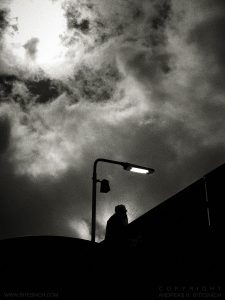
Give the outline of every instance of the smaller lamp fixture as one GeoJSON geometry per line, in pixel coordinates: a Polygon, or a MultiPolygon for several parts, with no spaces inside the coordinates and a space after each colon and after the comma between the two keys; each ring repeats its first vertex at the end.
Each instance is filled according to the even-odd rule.
{"type": "Polygon", "coordinates": [[[107,193],[111,190],[110,189],[109,181],[105,179],[104,179],[99,182],[101,182],[100,191],[102,193],[107,193]]]}

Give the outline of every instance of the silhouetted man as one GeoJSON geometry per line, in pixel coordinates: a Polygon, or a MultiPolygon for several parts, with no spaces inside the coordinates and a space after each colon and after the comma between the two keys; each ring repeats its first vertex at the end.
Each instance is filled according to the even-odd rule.
{"type": "Polygon", "coordinates": [[[122,238],[123,240],[123,235],[125,227],[128,225],[128,220],[126,212],[127,212],[126,207],[123,205],[117,205],[115,208],[115,213],[111,216],[107,222],[105,238],[106,241],[120,241],[122,238]]]}

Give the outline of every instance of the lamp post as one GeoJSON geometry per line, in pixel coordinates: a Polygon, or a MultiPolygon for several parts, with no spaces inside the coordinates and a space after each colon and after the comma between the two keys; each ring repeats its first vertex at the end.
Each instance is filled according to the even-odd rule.
{"type": "Polygon", "coordinates": [[[95,240],[96,224],[96,190],[97,182],[101,182],[97,178],[97,166],[98,162],[103,162],[120,165],[124,168],[124,170],[137,173],[144,174],[150,174],[154,173],[155,170],[151,168],[139,166],[137,165],[125,162],[121,162],[102,158],[99,158],[95,160],[93,167],[92,187],[92,221],[91,236],[91,240],[94,244],[95,240]]]}

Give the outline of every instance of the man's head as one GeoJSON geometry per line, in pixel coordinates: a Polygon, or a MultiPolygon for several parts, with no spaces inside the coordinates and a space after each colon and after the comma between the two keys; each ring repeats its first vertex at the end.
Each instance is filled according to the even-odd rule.
{"type": "Polygon", "coordinates": [[[127,210],[125,206],[126,205],[119,204],[121,205],[117,205],[115,208],[115,212],[118,214],[126,214],[127,210]]]}

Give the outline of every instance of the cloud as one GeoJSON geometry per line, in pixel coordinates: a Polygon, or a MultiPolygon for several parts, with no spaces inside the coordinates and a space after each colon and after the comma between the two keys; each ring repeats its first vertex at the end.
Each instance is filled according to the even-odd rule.
{"type": "Polygon", "coordinates": [[[116,65],[108,64],[102,64],[99,68],[90,67],[87,65],[82,65],[80,69],[76,71],[74,76],[73,83],[75,87],[78,91],[77,97],[82,98],[88,101],[99,102],[112,100],[117,89],[117,85],[121,80],[121,75],[116,65]]]}
{"type": "Polygon", "coordinates": [[[31,94],[35,97],[35,102],[41,103],[45,103],[57,98],[63,91],[67,91],[70,89],[68,89],[59,81],[55,80],[55,81],[50,79],[45,76],[42,77],[44,78],[28,79],[25,81],[27,88],[31,94]]]}
{"type": "Polygon", "coordinates": [[[138,5],[133,1],[125,2],[120,0],[112,4],[107,1],[102,1],[100,5],[97,1],[86,2],[80,1],[65,1],[63,7],[67,21],[68,33],[62,37],[69,44],[78,42],[84,39],[86,46],[91,49],[94,46],[98,46],[109,41],[112,38],[123,35],[130,26],[130,21],[137,15],[138,5]]]}
{"type": "MultiPolygon", "coordinates": [[[[4,199],[1,211],[10,217],[3,218],[10,234],[15,234],[17,225],[21,224],[19,232],[42,232],[48,232],[88,238],[90,234],[91,199],[91,179],[93,162],[98,156],[145,165],[155,168],[157,172],[152,176],[141,177],[106,165],[99,165],[98,175],[100,179],[106,178],[110,180],[112,190],[106,195],[98,195],[97,223],[99,240],[104,237],[104,228],[107,218],[113,213],[115,204],[126,203],[129,219],[131,221],[220,164],[224,162],[224,119],[225,113],[223,79],[224,75],[224,51],[223,36],[224,31],[223,2],[215,0],[213,10],[210,1],[105,1],[84,2],[80,1],[66,1],[63,8],[68,28],[61,37],[61,42],[65,48],[61,59],[61,64],[49,67],[48,72],[39,66],[35,67],[20,65],[4,44],[4,58],[1,79],[0,130],[5,131],[0,140],[1,157],[0,161],[4,190],[4,199]],[[9,189],[9,181],[14,185],[14,192],[9,189]]],[[[29,40],[26,49],[28,56],[36,63],[35,57],[38,53],[38,41],[29,40]]]]}
{"type": "MultiPolygon", "coordinates": [[[[109,153],[112,152],[114,147],[111,141],[111,136],[117,129],[118,125],[124,126],[127,121],[132,117],[132,122],[136,122],[146,109],[142,102],[137,102],[135,92],[140,98],[141,92],[136,87],[132,89],[128,86],[129,90],[127,90],[123,97],[118,103],[114,102],[104,103],[80,101],[75,104],[69,95],[63,94],[46,105],[38,105],[30,99],[24,110],[18,101],[13,103],[5,103],[1,110],[11,119],[12,123],[11,138],[12,136],[11,151],[11,159],[15,162],[17,171],[23,174],[25,173],[35,175],[48,174],[53,176],[57,176],[69,168],[79,168],[83,163],[83,159],[85,154],[85,150],[91,148],[95,151],[100,144],[104,143],[103,152],[107,149],[109,153]]],[[[17,84],[14,88],[14,93],[21,92],[21,85],[17,84]]],[[[22,94],[27,91],[22,89],[22,94]]]]}
{"type": "Polygon", "coordinates": [[[27,56],[32,60],[35,60],[38,50],[37,47],[38,47],[39,39],[34,37],[35,38],[32,38],[25,43],[23,47],[25,48],[27,56]]]}
{"type": "Polygon", "coordinates": [[[4,32],[9,25],[9,22],[7,18],[8,14],[8,10],[5,8],[0,8],[0,40],[2,37],[4,32]]]}
{"type": "Polygon", "coordinates": [[[5,97],[6,97],[10,94],[11,94],[13,88],[13,84],[17,79],[18,78],[14,75],[0,75],[0,81],[1,93],[0,91],[1,95],[1,101],[3,101],[5,97]]]}

